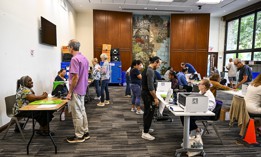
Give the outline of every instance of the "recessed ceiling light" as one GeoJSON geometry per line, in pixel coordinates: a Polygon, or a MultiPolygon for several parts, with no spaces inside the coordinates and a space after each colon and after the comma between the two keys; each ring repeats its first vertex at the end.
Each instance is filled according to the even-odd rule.
{"type": "Polygon", "coordinates": [[[221,2],[221,0],[198,0],[197,4],[198,3],[211,4],[217,4],[221,2]]]}
{"type": "Polygon", "coordinates": [[[152,2],[173,2],[173,0],[149,0],[152,2]]]}
{"type": "Polygon", "coordinates": [[[123,7],[119,6],[120,9],[123,7]]]}
{"type": "Polygon", "coordinates": [[[149,8],[145,7],[144,7],[145,10],[149,8]]]}
{"type": "Polygon", "coordinates": [[[157,10],[157,8],[154,9],[157,10]]]}

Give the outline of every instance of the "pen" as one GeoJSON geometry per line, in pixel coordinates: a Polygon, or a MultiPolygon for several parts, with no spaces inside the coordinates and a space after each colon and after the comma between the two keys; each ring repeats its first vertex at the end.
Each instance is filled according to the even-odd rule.
{"type": "Polygon", "coordinates": [[[170,106],[170,108],[173,112],[175,110],[170,106]]]}

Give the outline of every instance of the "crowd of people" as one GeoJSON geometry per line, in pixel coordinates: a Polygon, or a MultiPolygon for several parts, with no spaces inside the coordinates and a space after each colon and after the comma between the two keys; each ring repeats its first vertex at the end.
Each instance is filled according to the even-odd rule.
{"type": "MultiPolygon", "coordinates": [[[[239,88],[244,84],[249,84],[249,86],[245,98],[247,109],[250,113],[261,114],[261,73],[252,83],[252,72],[250,67],[246,65],[238,58],[234,59],[230,58],[227,66],[229,83],[228,86],[220,84],[221,78],[218,72],[213,73],[209,79],[199,79],[196,70],[192,64],[181,62],[181,69],[179,72],[175,72],[172,67],[169,67],[164,75],[163,79],[170,82],[175,95],[181,88],[183,91],[192,92],[192,87],[189,80],[186,76],[186,74],[190,74],[192,79],[199,81],[198,84],[199,93],[208,97],[209,98],[208,109],[213,112],[216,104],[215,98],[216,94],[216,90],[231,90],[239,88]],[[238,79],[236,85],[235,83],[237,71],[239,71],[238,79]]],[[[143,67],[143,64],[141,60],[133,60],[131,65],[126,74],[127,82],[125,96],[131,97],[131,111],[143,116],[143,128],[141,136],[143,139],[150,140],[156,139],[150,133],[152,132],[151,125],[154,114],[155,108],[159,105],[159,101],[156,95],[157,83],[158,78],[155,70],[161,66],[161,60],[157,55],[150,58],[148,67],[143,67]]],[[[88,84],[88,77],[89,61],[79,52],[80,42],[76,40],[70,40],[68,46],[69,51],[73,56],[71,60],[69,72],[69,89],[66,88],[66,97],[69,101],[69,107],[72,114],[72,119],[74,127],[74,135],[65,139],[70,143],[76,143],[83,142],[90,138],[88,122],[87,116],[84,104],[84,98],[88,84]]],[[[95,99],[100,101],[97,106],[101,107],[110,104],[110,98],[108,85],[109,83],[111,70],[108,60],[108,56],[105,54],[101,54],[100,58],[103,64],[100,66],[97,58],[92,59],[93,68],[92,73],[92,78],[96,93],[95,99]]],[[[16,104],[14,106],[14,114],[19,117],[31,117],[31,113],[18,111],[20,108],[36,100],[41,100],[47,98],[48,94],[44,92],[40,95],[36,95],[33,90],[33,82],[31,77],[27,76],[22,76],[17,82],[16,104]]],[[[46,119],[46,112],[39,111],[33,115],[36,120],[40,125],[38,134],[43,135],[50,134],[47,125],[53,118],[53,113],[49,113],[49,119],[46,119]]],[[[205,117],[194,117],[190,119],[190,131],[199,132],[203,131],[196,126],[196,121],[205,117]]],[[[66,70],[61,69],[54,81],[65,81],[66,70]]],[[[176,99],[174,95],[174,102],[176,104],[176,99]]],[[[183,117],[180,118],[183,125],[183,117]]]]}

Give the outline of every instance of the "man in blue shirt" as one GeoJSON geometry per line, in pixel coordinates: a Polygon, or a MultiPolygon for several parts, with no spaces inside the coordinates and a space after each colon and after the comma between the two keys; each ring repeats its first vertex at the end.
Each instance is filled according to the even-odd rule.
{"type": "Polygon", "coordinates": [[[185,88],[187,92],[191,92],[192,91],[192,87],[188,85],[188,82],[187,82],[185,74],[189,73],[188,72],[188,69],[187,68],[183,68],[185,69],[181,69],[183,70],[177,74],[178,82],[178,83],[181,87],[182,85],[184,90],[185,88]]]}
{"type": "Polygon", "coordinates": [[[182,62],[181,65],[182,69],[187,68],[188,68],[188,73],[194,74],[197,73],[196,68],[195,70],[194,66],[189,63],[186,63],[182,62]]]}
{"type": "Polygon", "coordinates": [[[187,80],[186,79],[185,74],[189,73],[188,72],[188,69],[187,68],[183,68],[185,69],[181,69],[183,70],[177,74],[178,82],[179,85],[182,86],[187,86],[188,84],[187,80]]]}
{"type": "Polygon", "coordinates": [[[234,65],[236,66],[239,71],[238,85],[237,83],[234,88],[234,89],[241,88],[242,86],[242,84],[247,84],[251,82],[252,80],[252,72],[251,68],[247,65],[244,65],[241,60],[241,59],[236,58],[234,61],[234,65]]]}

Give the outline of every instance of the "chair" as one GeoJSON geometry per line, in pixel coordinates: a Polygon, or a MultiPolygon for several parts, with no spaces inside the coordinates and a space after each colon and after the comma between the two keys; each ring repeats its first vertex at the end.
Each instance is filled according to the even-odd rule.
{"type": "Polygon", "coordinates": [[[202,124],[204,125],[204,131],[202,135],[205,135],[205,133],[208,133],[209,135],[208,126],[212,125],[215,132],[219,139],[221,143],[222,144],[223,144],[222,140],[219,134],[215,124],[216,123],[214,122],[219,120],[221,110],[223,103],[222,101],[216,100],[216,106],[214,110],[213,111],[215,114],[215,116],[213,116],[209,117],[209,120],[202,120],[202,124]]]}
{"type": "Polygon", "coordinates": [[[11,118],[11,119],[9,123],[5,133],[3,137],[2,138],[2,139],[6,139],[5,138],[8,132],[10,127],[14,121],[15,121],[15,122],[19,129],[19,131],[21,134],[24,141],[25,141],[25,139],[21,126],[20,126],[18,118],[13,114],[13,107],[16,102],[16,95],[13,95],[5,97],[6,108],[6,112],[8,117],[11,118]]]}

